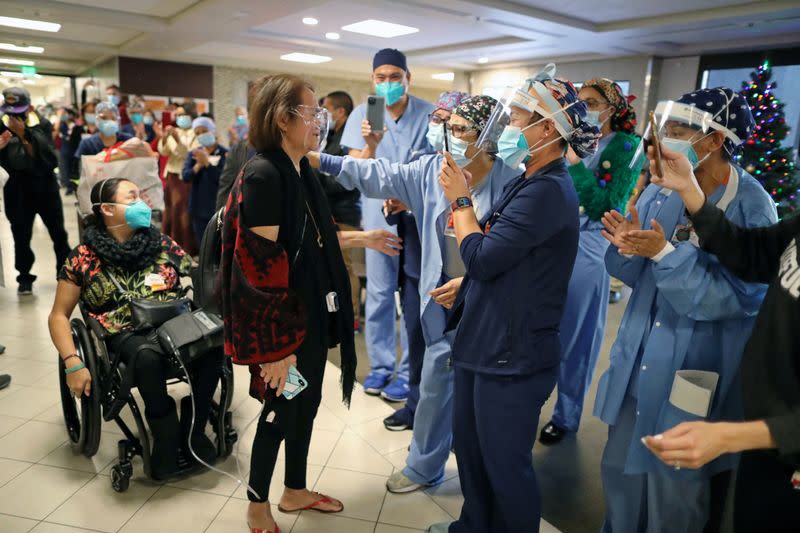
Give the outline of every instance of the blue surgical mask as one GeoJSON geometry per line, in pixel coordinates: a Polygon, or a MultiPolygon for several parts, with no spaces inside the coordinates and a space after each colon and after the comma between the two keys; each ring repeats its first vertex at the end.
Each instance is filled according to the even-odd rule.
{"type": "Polygon", "coordinates": [[[148,115],[143,117],[143,123],[146,125],[153,125],[155,121],[153,117],[148,115]]]}
{"type": "Polygon", "coordinates": [[[238,115],[236,118],[236,124],[242,126],[247,125],[247,117],[243,115],[238,115]]]}
{"type": "Polygon", "coordinates": [[[119,125],[116,121],[112,120],[101,120],[97,123],[97,127],[99,131],[103,136],[110,137],[116,135],[119,130],[119,125]]]}
{"type": "Polygon", "coordinates": [[[192,118],[188,115],[179,115],[176,120],[176,124],[179,128],[186,129],[190,128],[192,123],[192,118]]]}
{"type": "MultiPolygon", "coordinates": [[[[125,206],[125,220],[127,225],[132,229],[138,229],[149,228],[151,224],[151,220],[152,210],[143,200],[139,199],[129,204],[124,204],[113,202],[102,202],[108,204],[125,206]]],[[[119,227],[119,226],[109,226],[108,229],[119,227]]]]}
{"type": "Polygon", "coordinates": [[[144,118],[142,114],[140,113],[131,113],[130,118],[132,123],[137,125],[142,123],[144,118]]]}
{"type": "Polygon", "coordinates": [[[385,102],[387,106],[392,106],[400,100],[405,93],[405,88],[401,82],[384,82],[376,85],[376,93],[377,95],[385,98],[385,102]]]}
{"type": "Polygon", "coordinates": [[[444,129],[443,124],[435,124],[430,122],[428,126],[426,137],[431,146],[438,152],[443,150],[444,146],[444,129]]]}
{"type": "Polygon", "coordinates": [[[95,113],[85,113],[84,118],[86,123],[92,125],[96,123],[96,117],[95,113]]]}
{"type": "Polygon", "coordinates": [[[518,168],[529,155],[529,146],[521,128],[513,126],[506,126],[497,142],[498,156],[503,160],[505,164],[512,168],[518,168]]]}
{"type": "Polygon", "coordinates": [[[661,142],[667,149],[677,152],[685,156],[692,165],[693,168],[697,168],[700,162],[697,154],[691,142],[686,140],[676,139],[667,137],[662,139],[661,142]]]}
{"type": "Polygon", "coordinates": [[[470,144],[470,143],[456,137],[449,135],[449,146],[451,155],[458,166],[463,168],[470,162],[466,155],[466,151],[470,144]]]}
{"type": "Polygon", "coordinates": [[[125,209],[125,216],[126,222],[130,228],[135,229],[149,228],[151,224],[151,218],[152,210],[143,200],[137,200],[132,203],[127,205],[125,209]]]}
{"type": "Polygon", "coordinates": [[[209,147],[214,145],[216,143],[216,139],[214,134],[210,132],[206,132],[197,136],[197,140],[199,144],[205,147],[209,147]]]}
{"type": "Polygon", "coordinates": [[[115,106],[118,106],[120,102],[120,97],[117,95],[115,95],[111,94],[113,95],[108,95],[108,102],[115,106]]]}

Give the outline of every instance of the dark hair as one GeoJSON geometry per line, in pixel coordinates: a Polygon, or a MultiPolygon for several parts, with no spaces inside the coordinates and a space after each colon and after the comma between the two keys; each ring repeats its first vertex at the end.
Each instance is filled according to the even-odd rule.
{"type": "Polygon", "coordinates": [[[121,90],[119,86],[115,84],[113,84],[106,87],[106,90],[116,90],[121,92],[121,90]]]}
{"type": "Polygon", "coordinates": [[[113,203],[117,194],[120,183],[131,180],[124,178],[111,178],[97,182],[92,188],[90,194],[90,198],[92,213],[86,217],[86,224],[101,227],[105,225],[100,207],[100,203],[113,203]]]}
{"type": "Polygon", "coordinates": [[[186,113],[193,119],[197,118],[198,115],[197,110],[197,106],[196,102],[192,101],[186,101],[178,105],[178,107],[182,107],[186,113]]]}
{"type": "Polygon", "coordinates": [[[353,100],[349,94],[343,91],[335,91],[328,94],[325,98],[330,99],[333,104],[335,108],[344,108],[348,116],[352,113],[354,106],[353,100]]]}
{"type": "Polygon", "coordinates": [[[274,150],[280,147],[283,134],[279,126],[279,120],[290,113],[297,106],[302,104],[302,92],[306,89],[313,90],[313,86],[302,78],[288,74],[278,74],[261,77],[255,84],[252,101],[249,111],[250,122],[249,137],[250,144],[258,151],[274,150]]]}

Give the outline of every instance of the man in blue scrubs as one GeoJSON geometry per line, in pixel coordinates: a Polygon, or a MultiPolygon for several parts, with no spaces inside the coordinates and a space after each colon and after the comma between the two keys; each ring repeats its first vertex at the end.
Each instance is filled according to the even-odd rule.
{"type": "MultiPolygon", "coordinates": [[[[362,122],[366,119],[367,107],[365,103],[356,107],[348,119],[340,144],[349,150],[349,155],[358,158],[383,158],[396,163],[408,163],[433,150],[426,137],[430,112],[434,112],[434,106],[407,93],[411,78],[404,53],[393,49],[385,49],[378,52],[373,59],[373,83],[376,95],[385,97],[385,133],[374,151],[362,136],[362,122]]],[[[371,370],[364,383],[364,389],[369,394],[381,394],[390,401],[404,401],[408,395],[408,352],[405,327],[401,324],[401,341],[403,353],[400,363],[396,364],[395,293],[398,289],[400,262],[397,258],[366,250],[367,290],[365,332],[371,370]]],[[[364,198],[362,208],[362,226],[365,230],[382,229],[393,231],[384,218],[383,201],[364,198]]],[[[403,269],[408,277],[419,278],[421,252],[416,238],[416,249],[408,243],[404,246],[403,269]]],[[[417,233],[413,217],[406,212],[398,223],[406,233],[417,233]]]]}

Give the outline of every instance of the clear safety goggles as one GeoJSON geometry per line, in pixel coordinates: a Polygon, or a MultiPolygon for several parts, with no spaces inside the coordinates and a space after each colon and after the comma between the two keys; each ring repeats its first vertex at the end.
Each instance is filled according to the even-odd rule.
{"type": "Polygon", "coordinates": [[[309,137],[319,134],[319,139],[316,145],[316,150],[321,150],[327,141],[327,137],[330,125],[329,122],[330,118],[329,113],[325,108],[315,106],[297,105],[292,111],[303,120],[306,126],[312,126],[306,134],[309,137]]]}

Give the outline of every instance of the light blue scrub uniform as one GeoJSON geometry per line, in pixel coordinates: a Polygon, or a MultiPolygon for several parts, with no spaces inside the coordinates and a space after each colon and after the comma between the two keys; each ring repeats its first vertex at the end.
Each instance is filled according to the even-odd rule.
{"type": "MultiPolygon", "coordinates": [[[[452,444],[453,374],[451,362],[451,343],[454,332],[444,333],[448,312],[431,297],[430,292],[448,280],[443,274],[445,242],[444,232],[451,212],[450,203],[444,195],[438,182],[442,161],[442,155],[427,155],[408,165],[392,163],[384,159],[364,160],[347,157],[342,159],[322,154],[322,170],[338,177],[337,181],[346,188],[359,190],[368,198],[398,198],[413,211],[420,234],[423,260],[419,288],[421,307],[421,320],[426,346],[420,389],[420,397],[414,419],[413,438],[404,474],[415,483],[430,485],[441,482],[452,444]]],[[[477,216],[480,220],[499,199],[506,184],[522,174],[520,170],[510,168],[498,159],[487,177],[471,192],[477,216]]]]}
{"type": "MultiPolygon", "coordinates": [[[[603,532],[671,531],[686,532],[702,531],[708,517],[710,476],[735,467],[738,455],[725,455],[699,470],[675,469],[664,464],[639,441],[644,436],[658,434],[682,422],[703,419],[676,407],[668,401],[676,371],[683,369],[713,371],[720,375],[708,420],[738,420],[743,416],[737,378],[741,356],[767,286],[743,282],[720,264],[716,257],[700,249],[695,239],[679,242],[674,238],[677,227],[688,223],[680,195],[650,184],[636,204],[645,229],[650,229],[650,219],[657,219],[676,249],[657,262],[645,258],[621,256],[615,247],[609,247],[605,256],[608,273],[634,288],[611,353],[611,368],[600,378],[594,413],[609,426],[609,436],[600,467],[607,509],[603,532]]],[[[740,168],[734,166],[727,185],[719,187],[708,199],[722,208],[728,201],[725,191],[736,191],[724,212],[733,223],[743,227],[769,226],[778,221],[774,204],[759,183],[740,168]]]]}
{"type": "MultiPolygon", "coordinates": [[[[366,344],[372,371],[390,376],[397,370],[397,377],[408,380],[408,350],[405,324],[400,326],[402,353],[400,365],[396,370],[395,293],[398,289],[399,258],[387,256],[375,250],[366,249],[367,286],[365,328],[366,344]]],[[[434,111],[434,105],[408,94],[408,106],[398,122],[385,112],[386,132],[376,151],[375,157],[398,163],[408,163],[434,151],[427,141],[426,136],[429,120],[428,115],[434,111]]],[[[352,150],[362,150],[366,144],[361,134],[362,121],[366,118],[366,104],[361,104],[353,110],[345,126],[341,141],[342,146],[352,150]]],[[[362,225],[365,230],[382,229],[396,233],[394,227],[388,225],[384,217],[382,200],[362,199],[362,225]]]]}

